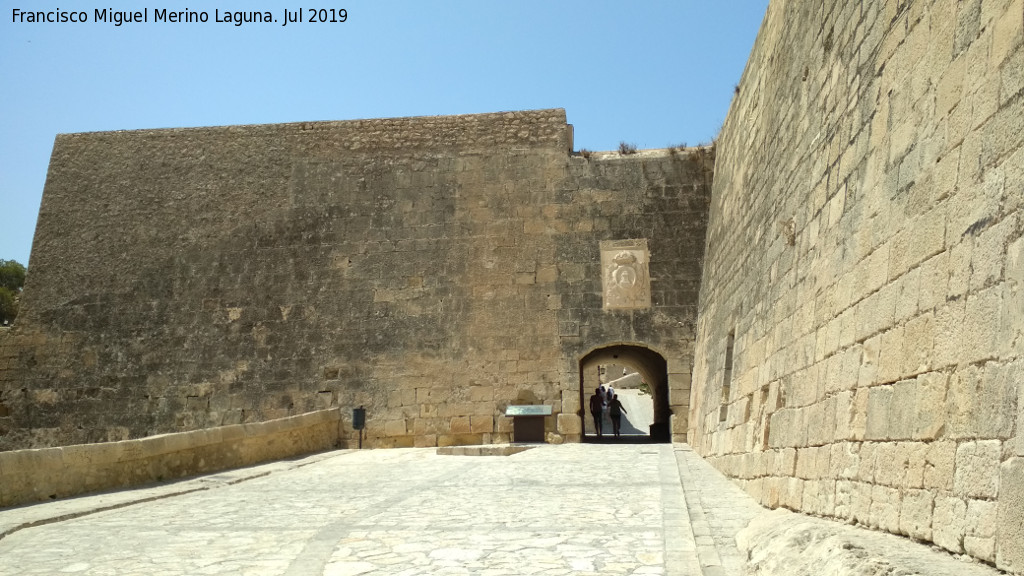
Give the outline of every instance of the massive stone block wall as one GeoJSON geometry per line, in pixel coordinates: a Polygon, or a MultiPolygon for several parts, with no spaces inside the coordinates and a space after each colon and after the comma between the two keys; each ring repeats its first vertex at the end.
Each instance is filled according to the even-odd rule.
{"type": "Polygon", "coordinates": [[[772,1],[720,137],[699,312],[690,439],[697,449],[764,503],[837,518],[935,543],[953,552],[966,553],[1014,573],[1024,573],[1024,257],[1024,146],[1024,3],[1020,0],[963,0],[795,2],[772,1]]]}
{"type": "Polygon", "coordinates": [[[108,441],[272,419],[337,406],[347,427],[351,407],[366,406],[368,446],[452,445],[508,440],[511,426],[503,410],[510,403],[546,403],[554,406],[548,432],[552,441],[579,439],[579,358],[596,347],[627,342],[656,349],[669,361],[678,435],[685,435],[697,295],[710,185],[711,155],[700,150],[573,155],[564,110],[546,110],[482,115],[61,135],[55,140],[20,318],[0,343],[0,450],[108,441]],[[651,252],[651,308],[626,311],[602,310],[599,242],[646,238],[651,252]]]}

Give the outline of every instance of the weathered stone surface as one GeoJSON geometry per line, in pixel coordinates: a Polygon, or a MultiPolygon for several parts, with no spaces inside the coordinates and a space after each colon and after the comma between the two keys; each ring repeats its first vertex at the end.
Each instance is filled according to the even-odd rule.
{"type": "Polygon", "coordinates": [[[954,476],[954,493],[963,497],[980,498],[997,498],[999,491],[999,469],[1001,457],[1001,442],[995,440],[963,443],[959,446],[956,453],[956,466],[954,476]]]}
{"type": "Polygon", "coordinates": [[[783,510],[777,510],[760,514],[736,535],[738,549],[749,557],[743,574],[762,576],[814,576],[822,574],[841,576],[871,576],[879,574],[896,574],[942,576],[993,576],[999,572],[987,566],[961,562],[925,546],[908,542],[891,535],[872,532],[817,518],[808,517],[783,510]]]}
{"type": "Polygon", "coordinates": [[[94,442],[268,420],[321,408],[367,408],[366,446],[480,443],[511,430],[501,417],[507,404],[548,403],[561,418],[548,432],[574,441],[581,437],[580,359],[597,349],[630,344],[634,355],[621,361],[641,370],[656,397],[655,419],[663,436],[685,440],[690,394],[689,380],[668,386],[667,364],[689,375],[714,152],[709,148],[574,155],[563,109],[476,115],[58,135],[55,143],[19,323],[0,337],[0,449],[94,442]],[[627,240],[642,253],[643,306],[628,310],[602,309],[601,244],[627,240]],[[101,282],[93,272],[102,266],[110,279],[101,282]]]}
{"type": "Polygon", "coordinates": [[[237,425],[115,442],[0,452],[0,507],[4,507],[71,496],[89,492],[136,485],[264,462],[333,448],[339,443],[340,415],[336,408],[266,422],[237,425]]]}
{"type": "Polygon", "coordinates": [[[580,439],[587,370],[600,362],[635,364],[656,392],[655,413],[662,437],[687,441],[767,504],[838,517],[913,536],[1022,574],[1018,460],[1024,455],[1024,299],[1024,193],[1024,2],[1018,0],[868,3],[844,0],[830,3],[772,2],[715,149],[573,155],[564,112],[556,110],[473,116],[60,136],[55,144],[22,319],[0,339],[0,449],[105,440],[266,420],[318,407],[369,407],[368,441],[379,446],[476,444],[507,439],[512,422],[501,414],[507,404],[549,404],[555,413],[544,433],[550,443],[580,439]],[[110,283],[90,272],[114,261],[110,283]]]}
{"type": "Polygon", "coordinates": [[[1001,495],[998,504],[996,533],[997,555],[997,565],[1010,572],[1019,573],[1024,572],[1024,548],[1018,545],[1024,538],[1024,523],[1020,522],[1024,515],[1024,458],[1012,457],[1002,464],[1000,469],[1001,495]]]}
{"type": "MultiPolygon", "coordinates": [[[[826,477],[799,463],[794,474],[805,481],[798,510],[823,514],[822,486],[836,482],[834,516],[933,541],[940,546],[1009,568],[999,557],[1001,527],[992,522],[992,507],[1008,497],[1000,480],[1000,463],[1024,454],[1021,370],[1024,269],[1020,176],[1024,175],[1023,16],[1021,0],[863,3],[845,0],[819,5],[771,2],[719,140],[698,319],[689,438],[701,455],[712,456],[786,447],[829,446],[833,462],[826,477]],[[759,388],[782,390],[783,399],[761,417],[720,427],[717,416],[727,340],[746,343],[742,365],[757,375],[759,388]],[[767,445],[747,445],[746,439],[767,437],[767,445]],[[824,407],[834,399],[835,419],[824,407]],[[811,338],[811,361],[802,353],[811,338]]],[[[748,479],[748,485],[787,487],[792,474],[769,469],[748,479]]],[[[761,492],[762,503],[796,506],[797,499],[774,496],[761,492]]],[[[1020,534],[1011,531],[1017,549],[1024,549],[1020,534]]]]}

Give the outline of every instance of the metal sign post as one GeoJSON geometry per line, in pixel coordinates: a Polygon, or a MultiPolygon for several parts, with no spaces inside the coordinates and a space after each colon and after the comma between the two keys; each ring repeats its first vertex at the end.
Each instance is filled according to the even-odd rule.
{"type": "Polygon", "coordinates": [[[361,406],[358,408],[353,409],[353,428],[359,432],[359,448],[362,448],[363,429],[365,428],[365,408],[361,406]]]}

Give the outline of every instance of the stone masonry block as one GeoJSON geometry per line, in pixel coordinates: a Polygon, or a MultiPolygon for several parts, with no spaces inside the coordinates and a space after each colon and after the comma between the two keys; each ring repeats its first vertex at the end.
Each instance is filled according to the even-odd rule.
{"type": "Polygon", "coordinates": [[[421,417],[413,420],[413,434],[417,436],[424,435],[436,435],[439,433],[446,433],[450,431],[450,423],[447,419],[433,418],[425,418],[421,417]]]}
{"type": "Polygon", "coordinates": [[[957,446],[955,442],[949,441],[942,441],[929,444],[925,455],[924,484],[925,488],[947,492],[953,490],[955,462],[957,446]]]}
{"type": "MultiPolygon", "coordinates": [[[[841,354],[842,358],[838,383],[841,390],[855,389],[858,385],[859,375],[862,365],[862,346],[855,345],[848,348],[841,354]]],[[[817,374],[813,374],[815,382],[821,379],[817,374]]],[[[822,395],[819,393],[818,398],[822,395]]]]}
{"type": "Polygon", "coordinates": [[[1005,279],[1003,290],[1001,313],[1001,328],[999,338],[1001,345],[1001,354],[1006,355],[1013,352],[1019,353],[1024,352],[1024,236],[1011,244],[1007,249],[1005,279]]]}
{"type": "Polygon", "coordinates": [[[1001,279],[1008,240],[1017,229],[1017,219],[1011,216],[983,231],[976,239],[971,258],[971,267],[970,290],[977,291],[1001,279]]]}
{"type": "Polygon", "coordinates": [[[965,551],[973,556],[989,562],[995,562],[997,511],[997,505],[995,501],[975,500],[969,500],[968,505],[965,530],[964,545],[965,551]]]}
{"type": "Polygon", "coordinates": [[[904,351],[905,342],[904,326],[898,326],[883,333],[881,339],[879,367],[877,372],[876,381],[881,382],[892,382],[901,378],[904,359],[904,351]]]}
{"type": "Polygon", "coordinates": [[[865,438],[869,440],[884,440],[891,437],[889,429],[890,421],[890,408],[893,396],[893,386],[877,386],[869,389],[867,412],[867,418],[865,438]]]}
{"type": "MultiPolygon", "coordinates": [[[[888,329],[894,325],[894,319],[897,290],[895,284],[889,284],[860,302],[857,306],[857,326],[856,339],[863,339],[874,334],[888,329]]],[[[883,343],[883,352],[885,348],[883,343]]]]}
{"type": "Polygon", "coordinates": [[[862,440],[866,438],[868,408],[869,404],[870,392],[870,388],[860,388],[855,393],[851,407],[850,416],[850,439],[855,440],[862,440]]]}
{"type": "MultiPolygon", "coordinates": [[[[1010,447],[1013,455],[1020,456],[1024,456],[1024,386],[1018,384],[1017,389],[1018,394],[1017,403],[1016,436],[1011,442],[1010,447]]],[[[1014,381],[1021,382],[1024,377],[1024,361],[1018,361],[1012,365],[1012,372],[1014,381]]]]}
{"type": "Polygon", "coordinates": [[[1002,291],[1001,286],[993,286],[967,298],[965,321],[962,327],[963,341],[959,358],[961,362],[966,363],[974,362],[988,358],[997,357],[1000,346],[999,342],[1000,310],[1002,306],[1002,291]]]}
{"type": "Polygon", "coordinates": [[[828,447],[830,452],[829,459],[829,470],[826,477],[849,480],[856,478],[859,459],[859,444],[848,442],[837,442],[828,447]]]}
{"type": "Polygon", "coordinates": [[[854,483],[848,480],[840,480],[835,483],[834,503],[833,516],[842,520],[850,520],[852,517],[852,499],[854,487],[854,483]]]}
{"type": "MultiPolygon", "coordinates": [[[[1004,63],[1000,74],[1001,78],[1000,87],[1000,105],[1005,106],[1009,100],[1021,91],[1024,87],[1024,49],[1018,47],[1004,63]]],[[[1013,206],[1007,206],[1007,208],[1013,208],[1013,206]]]]}
{"type": "Polygon", "coordinates": [[[476,445],[481,444],[481,438],[479,435],[467,434],[443,434],[438,436],[437,441],[437,447],[468,445],[476,445]]]}
{"type": "Polygon", "coordinates": [[[904,440],[913,438],[914,434],[916,415],[918,403],[918,384],[916,379],[901,381],[893,385],[888,414],[889,422],[887,427],[889,439],[904,440]]]}
{"type": "Polygon", "coordinates": [[[494,416],[470,415],[471,431],[473,433],[492,433],[494,430],[494,416]]]}
{"type": "Polygon", "coordinates": [[[918,312],[921,270],[920,268],[915,268],[900,278],[897,282],[897,296],[895,314],[895,321],[899,322],[907,319],[913,316],[918,312]]]}
{"type": "Polygon", "coordinates": [[[494,399],[494,386],[473,386],[469,388],[470,396],[470,402],[492,402],[494,399]]]}
{"type": "Polygon", "coordinates": [[[830,443],[835,439],[835,435],[838,403],[836,397],[832,396],[827,398],[823,401],[816,403],[811,407],[812,411],[808,421],[808,443],[813,446],[822,446],[830,443]]]}
{"type": "Polygon", "coordinates": [[[876,454],[880,443],[866,442],[860,444],[859,456],[857,464],[856,480],[867,483],[873,483],[875,480],[877,466],[876,454]]]}
{"type": "Polygon", "coordinates": [[[816,514],[821,506],[820,497],[820,482],[815,479],[810,481],[804,481],[802,485],[802,493],[801,510],[816,514]]]}
{"type": "Polygon", "coordinates": [[[945,240],[946,220],[947,211],[944,205],[940,205],[932,210],[913,219],[909,225],[914,233],[900,237],[906,240],[905,244],[895,243],[890,257],[890,277],[897,277],[918,264],[943,250],[945,240]]]}
{"type": "Polygon", "coordinates": [[[580,393],[576,390],[563,390],[561,393],[561,402],[563,411],[573,410],[580,406],[580,393]]]}
{"type": "Polygon", "coordinates": [[[1007,365],[989,361],[982,369],[972,365],[954,374],[950,382],[947,405],[949,410],[947,435],[956,438],[993,438],[1008,439],[1013,432],[1018,392],[1015,388],[1019,385],[1015,375],[1018,369],[1015,364],[1007,365]]]}
{"type": "Polygon", "coordinates": [[[1015,408],[1019,391],[1022,386],[1019,378],[1019,363],[1003,364],[996,362],[990,362],[985,365],[984,374],[980,382],[980,387],[977,391],[977,407],[981,416],[977,421],[976,428],[979,438],[1008,439],[1014,434],[1014,425],[1017,415],[1015,408]]]}
{"type": "Polygon", "coordinates": [[[898,533],[899,529],[901,496],[899,489],[876,485],[871,489],[871,501],[869,525],[889,532],[898,533]]]}
{"type": "Polygon", "coordinates": [[[450,432],[454,435],[472,433],[471,416],[455,416],[450,419],[450,432]]]}
{"type": "Polygon", "coordinates": [[[939,437],[945,426],[946,398],[948,376],[940,372],[931,372],[917,376],[917,402],[913,438],[921,440],[933,440],[939,437]]]}
{"type": "Polygon", "coordinates": [[[425,435],[418,435],[414,436],[414,447],[437,447],[437,436],[433,434],[425,435]]]}
{"type": "Polygon", "coordinates": [[[959,446],[956,453],[954,476],[954,494],[966,498],[996,498],[999,493],[999,468],[1001,456],[1001,442],[997,440],[989,440],[963,443],[959,446]]]}
{"type": "Polygon", "coordinates": [[[957,497],[939,494],[935,498],[932,526],[933,541],[940,546],[955,553],[963,553],[963,540],[966,529],[967,506],[964,500],[957,497]]]}
{"type": "Polygon", "coordinates": [[[910,490],[904,494],[900,514],[900,523],[899,532],[916,540],[930,541],[932,537],[932,518],[934,506],[934,496],[931,492],[924,490],[910,490]]]}
{"type": "Polygon", "coordinates": [[[923,311],[932,310],[945,302],[947,289],[948,275],[948,252],[943,252],[921,264],[921,274],[919,290],[919,308],[923,311]]]}
{"type": "Polygon", "coordinates": [[[1024,458],[1012,457],[1000,465],[1000,497],[998,501],[996,528],[996,567],[1012,573],[1024,573],[1024,511],[1024,458]]]}
{"type": "Polygon", "coordinates": [[[883,442],[875,445],[875,454],[876,462],[874,479],[876,483],[887,486],[896,487],[902,486],[906,467],[906,461],[899,456],[906,456],[898,451],[898,443],[894,442],[883,442]]]}
{"type": "Polygon", "coordinates": [[[800,510],[802,506],[805,481],[797,478],[784,478],[782,485],[782,491],[780,495],[780,505],[795,510],[800,510]]]}
{"type": "Polygon", "coordinates": [[[963,329],[966,311],[966,302],[961,298],[936,308],[935,313],[933,366],[937,368],[959,363],[963,341],[963,329]]]}
{"type": "Polygon", "coordinates": [[[974,365],[969,365],[951,375],[948,388],[946,404],[947,408],[945,437],[956,439],[977,437],[978,419],[988,416],[978,413],[978,392],[981,387],[983,370],[974,365]]]}
{"type": "Polygon", "coordinates": [[[804,480],[814,478],[814,474],[816,461],[816,448],[801,448],[796,451],[796,477],[804,480]]]}
{"type": "Polygon", "coordinates": [[[906,470],[901,487],[911,489],[924,489],[924,473],[926,465],[929,445],[919,442],[900,442],[897,449],[899,456],[899,460],[906,463],[906,470]]]}
{"type": "Polygon", "coordinates": [[[909,320],[905,327],[904,335],[902,371],[902,375],[911,375],[925,371],[930,368],[934,345],[934,329],[933,316],[930,312],[909,320]]]}
{"type": "Polygon", "coordinates": [[[814,476],[817,478],[830,478],[831,453],[830,446],[822,446],[816,448],[816,461],[814,471],[814,476]]]}
{"type": "Polygon", "coordinates": [[[862,347],[862,353],[861,364],[858,379],[858,387],[867,387],[877,382],[877,376],[881,345],[881,336],[875,336],[866,340],[862,347]]]}
{"type": "Polygon", "coordinates": [[[871,517],[871,510],[873,485],[861,482],[854,482],[850,502],[850,517],[856,522],[865,525],[870,525],[871,517]]]}
{"type": "Polygon", "coordinates": [[[788,433],[793,421],[794,409],[781,409],[770,415],[769,446],[773,448],[780,448],[788,446],[788,433]]]}
{"type": "Polygon", "coordinates": [[[834,440],[848,440],[852,439],[850,427],[851,423],[851,414],[854,392],[850,391],[843,391],[833,397],[835,405],[834,413],[835,415],[835,428],[832,435],[834,440]]]}
{"type": "Polygon", "coordinates": [[[970,261],[973,248],[973,238],[969,238],[955,244],[948,249],[948,275],[946,299],[958,298],[962,299],[968,290],[970,278],[970,261]]]}
{"type": "Polygon", "coordinates": [[[407,433],[407,429],[406,420],[393,420],[385,422],[385,436],[389,437],[400,436],[405,436],[407,433]]]}
{"type": "Polygon", "coordinates": [[[513,430],[513,419],[502,415],[497,417],[495,423],[496,433],[510,434],[513,430]]]}
{"type": "Polygon", "coordinates": [[[567,435],[576,434],[581,434],[582,430],[580,418],[574,414],[561,413],[557,415],[556,425],[556,429],[559,434],[567,435]]]}
{"type": "Polygon", "coordinates": [[[781,476],[791,476],[795,475],[796,468],[797,450],[794,448],[786,448],[777,453],[776,466],[774,475],[781,476]]]}

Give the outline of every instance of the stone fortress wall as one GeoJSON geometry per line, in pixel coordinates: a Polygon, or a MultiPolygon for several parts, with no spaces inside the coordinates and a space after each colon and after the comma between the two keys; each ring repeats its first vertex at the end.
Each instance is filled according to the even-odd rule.
{"type": "Polygon", "coordinates": [[[550,403],[549,441],[580,440],[581,372],[612,364],[634,367],[654,390],[655,410],[673,440],[687,442],[764,503],[867,525],[968,554],[1012,573],[1024,573],[1024,234],[1024,0],[917,0],[810,2],[772,0],[715,152],[699,150],[572,154],[571,131],[561,110],[449,117],[61,135],[54,146],[20,322],[0,335],[0,450],[112,441],[273,420],[326,408],[340,409],[340,443],[351,445],[350,408],[368,407],[368,446],[439,446],[508,441],[507,404],[550,403]]]}
{"type": "Polygon", "coordinates": [[[277,419],[336,406],[342,414],[342,445],[357,443],[349,421],[353,407],[367,408],[367,447],[473,444],[508,441],[512,423],[503,414],[507,404],[550,404],[549,441],[580,440],[580,359],[609,344],[656,351],[668,363],[662,374],[665,425],[685,440],[696,309],[713,155],[704,149],[574,155],[563,109],[482,115],[59,135],[54,145],[19,323],[0,339],[0,450],[105,442],[277,419]],[[623,241],[646,259],[648,306],[605,309],[601,243],[623,241]]]}
{"type": "Polygon", "coordinates": [[[719,140],[700,304],[689,442],[764,504],[860,523],[971,555],[1012,573],[1024,573],[1024,221],[1024,3],[1020,0],[938,0],[870,2],[772,2],[719,140]]]}

